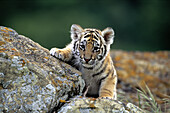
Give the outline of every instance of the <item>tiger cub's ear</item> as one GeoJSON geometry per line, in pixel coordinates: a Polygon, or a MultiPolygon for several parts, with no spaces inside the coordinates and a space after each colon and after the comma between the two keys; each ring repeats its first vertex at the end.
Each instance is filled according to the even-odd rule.
{"type": "Polygon", "coordinates": [[[115,34],[113,29],[109,27],[108,27],[102,31],[102,33],[103,37],[106,42],[106,44],[112,44],[114,39],[114,34],[115,34]]]}
{"type": "Polygon", "coordinates": [[[71,36],[72,40],[76,40],[79,39],[83,30],[83,29],[80,25],[74,24],[71,26],[71,36]]]}

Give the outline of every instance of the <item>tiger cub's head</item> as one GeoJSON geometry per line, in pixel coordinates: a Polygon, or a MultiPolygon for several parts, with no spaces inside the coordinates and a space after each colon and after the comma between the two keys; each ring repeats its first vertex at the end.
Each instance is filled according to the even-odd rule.
{"type": "Polygon", "coordinates": [[[113,42],[114,36],[114,32],[112,28],[107,28],[102,31],[98,30],[99,29],[94,29],[88,28],[84,29],[78,25],[74,24],[71,27],[71,37],[74,43],[73,50],[79,57],[80,55],[81,62],[84,67],[92,67],[101,61],[105,58],[107,54],[110,49],[110,46],[113,42]]]}

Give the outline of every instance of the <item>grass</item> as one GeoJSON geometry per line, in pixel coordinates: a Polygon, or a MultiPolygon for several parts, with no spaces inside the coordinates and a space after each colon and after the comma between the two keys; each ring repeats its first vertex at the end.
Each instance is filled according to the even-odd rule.
{"type": "MultiPolygon", "coordinates": [[[[170,98],[169,96],[162,98],[164,99],[158,100],[162,103],[158,104],[154,96],[153,95],[153,94],[147,85],[145,84],[143,88],[139,85],[139,87],[137,90],[136,88],[137,94],[136,96],[130,96],[130,98],[127,98],[126,95],[127,95],[126,92],[119,90],[118,99],[120,101],[126,104],[127,103],[131,102],[136,105],[147,113],[170,113],[170,98]],[[130,100],[133,98],[134,98],[134,100],[130,100]],[[136,98],[136,102],[135,100],[136,98]]],[[[134,94],[133,92],[132,95],[134,94]]]]}
{"type": "Polygon", "coordinates": [[[149,109],[147,108],[151,109],[151,112],[156,113],[162,113],[160,105],[158,105],[156,101],[155,100],[155,99],[148,86],[145,84],[146,90],[144,90],[141,86],[140,89],[142,90],[137,89],[138,98],[139,102],[139,107],[143,109],[149,109]]]}

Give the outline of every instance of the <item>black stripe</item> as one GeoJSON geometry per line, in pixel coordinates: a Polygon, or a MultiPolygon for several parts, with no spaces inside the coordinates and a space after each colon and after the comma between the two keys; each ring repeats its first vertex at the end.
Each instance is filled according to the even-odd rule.
{"type": "Polygon", "coordinates": [[[97,32],[99,35],[99,33],[96,29],[95,32],[97,32]]]}
{"type": "MultiPolygon", "coordinates": [[[[103,57],[101,54],[99,60],[98,58],[99,61],[103,59],[103,57]]],[[[103,53],[103,48],[101,48],[101,53],[103,53]]],[[[104,61],[105,60],[103,60],[103,61],[104,61]]]]}
{"type": "Polygon", "coordinates": [[[103,59],[105,57],[107,49],[106,51],[106,45],[104,45],[104,51],[102,47],[102,54],[103,54],[102,56],[99,60],[98,58],[99,61],[103,59]],[[105,53],[103,53],[103,52],[104,52],[105,53]]]}
{"type": "Polygon", "coordinates": [[[82,65],[83,67],[87,69],[91,70],[95,67],[86,67],[82,65]]]}
{"type": "Polygon", "coordinates": [[[77,41],[75,41],[74,44],[74,52],[76,49],[76,45],[77,41]]]}
{"type": "Polygon", "coordinates": [[[107,50],[106,45],[104,45],[104,49],[105,49],[103,57],[104,56],[106,55],[106,50],[107,52],[106,48],[107,50]]]}
{"type": "Polygon", "coordinates": [[[86,31],[91,31],[91,29],[86,29],[86,31]]]}
{"type": "Polygon", "coordinates": [[[87,29],[86,31],[91,33],[95,32],[93,31],[89,29],[90,30],[87,29]]]}
{"type": "Polygon", "coordinates": [[[99,34],[95,32],[95,34],[98,38],[99,36],[99,34]]]}
{"type": "Polygon", "coordinates": [[[103,64],[105,60],[104,59],[101,63],[100,67],[95,70],[99,70],[103,64]]]}
{"type": "Polygon", "coordinates": [[[99,75],[104,72],[104,71],[107,67],[108,63],[107,62],[103,69],[99,72],[95,74],[91,75],[94,77],[98,75],[99,75]]]}
{"type": "Polygon", "coordinates": [[[85,38],[91,37],[91,34],[87,35],[83,37],[85,38]]]}
{"type": "Polygon", "coordinates": [[[84,35],[88,34],[86,33],[88,32],[84,33],[84,35]]]}
{"type": "Polygon", "coordinates": [[[113,94],[111,93],[113,92],[108,89],[104,88],[103,90],[105,90],[105,92],[110,95],[113,94]],[[110,93],[108,93],[108,92],[109,92],[110,93]]]}
{"type": "Polygon", "coordinates": [[[94,35],[93,34],[93,39],[94,37],[97,41],[99,39],[94,35]]]}
{"type": "MultiPolygon", "coordinates": [[[[98,83],[100,87],[102,81],[108,77],[111,72],[111,71],[110,69],[106,76],[102,77],[99,81],[98,83]]],[[[113,73],[113,72],[112,71],[112,73],[113,73]]]]}

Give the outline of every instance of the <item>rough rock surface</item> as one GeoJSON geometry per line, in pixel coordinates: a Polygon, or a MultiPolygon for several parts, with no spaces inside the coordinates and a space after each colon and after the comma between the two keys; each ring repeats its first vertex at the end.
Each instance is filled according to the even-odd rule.
{"type": "Polygon", "coordinates": [[[79,94],[84,86],[84,82],[81,77],[81,73],[76,70],[70,66],[50,56],[49,51],[38,44],[29,39],[24,36],[20,35],[13,30],[5,27],[0,27],[0,112],[48,112],[59,105],[59,99],[66,100],[70,97],[79,94]]]}
{"type": "Polygon", "coordinates": [[[69,99],[71,100],[67,102],[58,112],[59,113],[142,113],[145,112],[136,106],[130,103],[126,104],[126,105],[120,102],[115,100],[103,99],[87,98],[75,97],[77,98],[69,99]]]}

